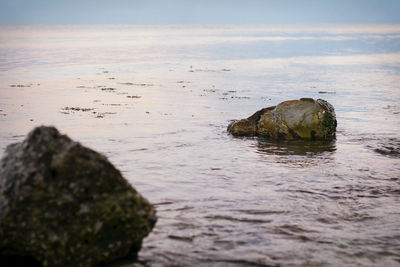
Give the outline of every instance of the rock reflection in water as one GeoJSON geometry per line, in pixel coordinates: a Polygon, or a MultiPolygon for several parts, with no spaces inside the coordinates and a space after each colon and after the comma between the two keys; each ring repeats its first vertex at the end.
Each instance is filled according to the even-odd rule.
{"type": "Polygon", "coordinates": [[[294,141],[290,140],[282,140],[278,141],[261,138],[257,141],[256,152],[264,159],[269,160],[273,159],[275,162],[289,165],[295,167],[299,167],[314,166],[331,161],[336,150],[336,141],[332,140],[328,141],[318,140],[313,141],[309,140],[298,140],[294,141]]]}
{"type": "Polygon", "coordinates": [[[257,151],[263,154],[286,155],[316,156],[323,153],[336,151],[336,140],[327,141],[317,140],[319,141],[304,140],[288,141],[284,140],[280,141],[276,141],[267,139],[259,139],[257,147],[257,151]]]}

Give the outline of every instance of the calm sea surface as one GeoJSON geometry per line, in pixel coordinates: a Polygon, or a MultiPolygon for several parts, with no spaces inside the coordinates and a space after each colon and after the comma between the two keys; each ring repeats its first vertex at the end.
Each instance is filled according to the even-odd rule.
{"type": "Polygon", "coordinates": [[[154,231],[145,239],[136,266],[314,266],[400,266],[400,25],[367,26],[351,25],[329,26],[115,26],[68,26],[0,26],[0,157],[8,144],[21,141],[32,128],[39,125],[54,125],[62,132],[107,156],[122,172],[132,185],[156,206],[159,219],[154,231]],[[278,104],[282,101],[302,97],[323,98],[335,106],[338,121],[337,138],[334,142],[279,142],[254,138],[235,138],[227,134],[226,127],[231,119],[245,118],[262,108],[278,104]]]}

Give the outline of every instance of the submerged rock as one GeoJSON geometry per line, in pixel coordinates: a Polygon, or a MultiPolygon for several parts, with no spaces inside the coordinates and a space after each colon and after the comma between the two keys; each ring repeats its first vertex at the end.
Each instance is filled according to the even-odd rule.
{"type": "Polygon", "coordinates": [[[302,98],[299,100],[291,100],[283,102],[278,105],[260,110],[248,118],[232,122],[227,129],[232,135],[239,136],[264,136],[276,139],[285,139],[287,140],[305,138],[306,139],[320,139],[327,140],[335,138],[335,135],[337,123],[333,106],[326,101],[321,99],[315,100],[311,98],[302,98]]]}
{"type": "Polygon", "coordinates": [[[30,258],[44,266],[91,266],[110,262],[123,257],[135,257],[141,246],[142,240],[152,229],[156,221],[155,211],[152,205],[145,199],[123,178],[121,174],[104,156],[73,141],[65,135],[61,135],[55,128],[42,126],[34,129],[23,142],[9,145],[0,166],[0,263],[18,256],[30,258]]]}

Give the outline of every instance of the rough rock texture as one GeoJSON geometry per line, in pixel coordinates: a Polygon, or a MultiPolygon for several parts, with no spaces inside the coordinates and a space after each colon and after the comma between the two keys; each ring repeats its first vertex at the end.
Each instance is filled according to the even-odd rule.
{"type": "Polygon", "coordinates": [[[304,138],[305,139],[320,139],[327,140],[335,138],[335,135],[337,123],[333,106],[326,101],[321,99],[316,100],[309,98],[302,98],[299,100],[291,100],[283,102],[278,105],[260,110],[248,118],[237,121],[233,121],[228,127],[228,132],[236,136],[264,136],[276,139],[287,139],[287,140],[304,138]]]}
{"type": "Polygon", "coordinates": [[[14,144],[7,147],[5,155],[0,164],[0,262],[4,259],[11,259],[18,255],[33,259],[45,266],[91,266],[110,262],[122,257],[134,257],[140,249],[142,240],[152,229],[156,221],[155,211],[152,205],[137,193],[105,157],[60,134],[54,127],[39,127],[34,129],[22,143],[14,144]]]}

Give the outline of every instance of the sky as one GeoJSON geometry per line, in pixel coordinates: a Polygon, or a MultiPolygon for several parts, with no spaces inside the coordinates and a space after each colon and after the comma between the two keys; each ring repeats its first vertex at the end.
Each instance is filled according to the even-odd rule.
{"type": "Polygon", "coordinates": [[[0,0],[0,24],[400,24],[400,0],[0,0]]]}

